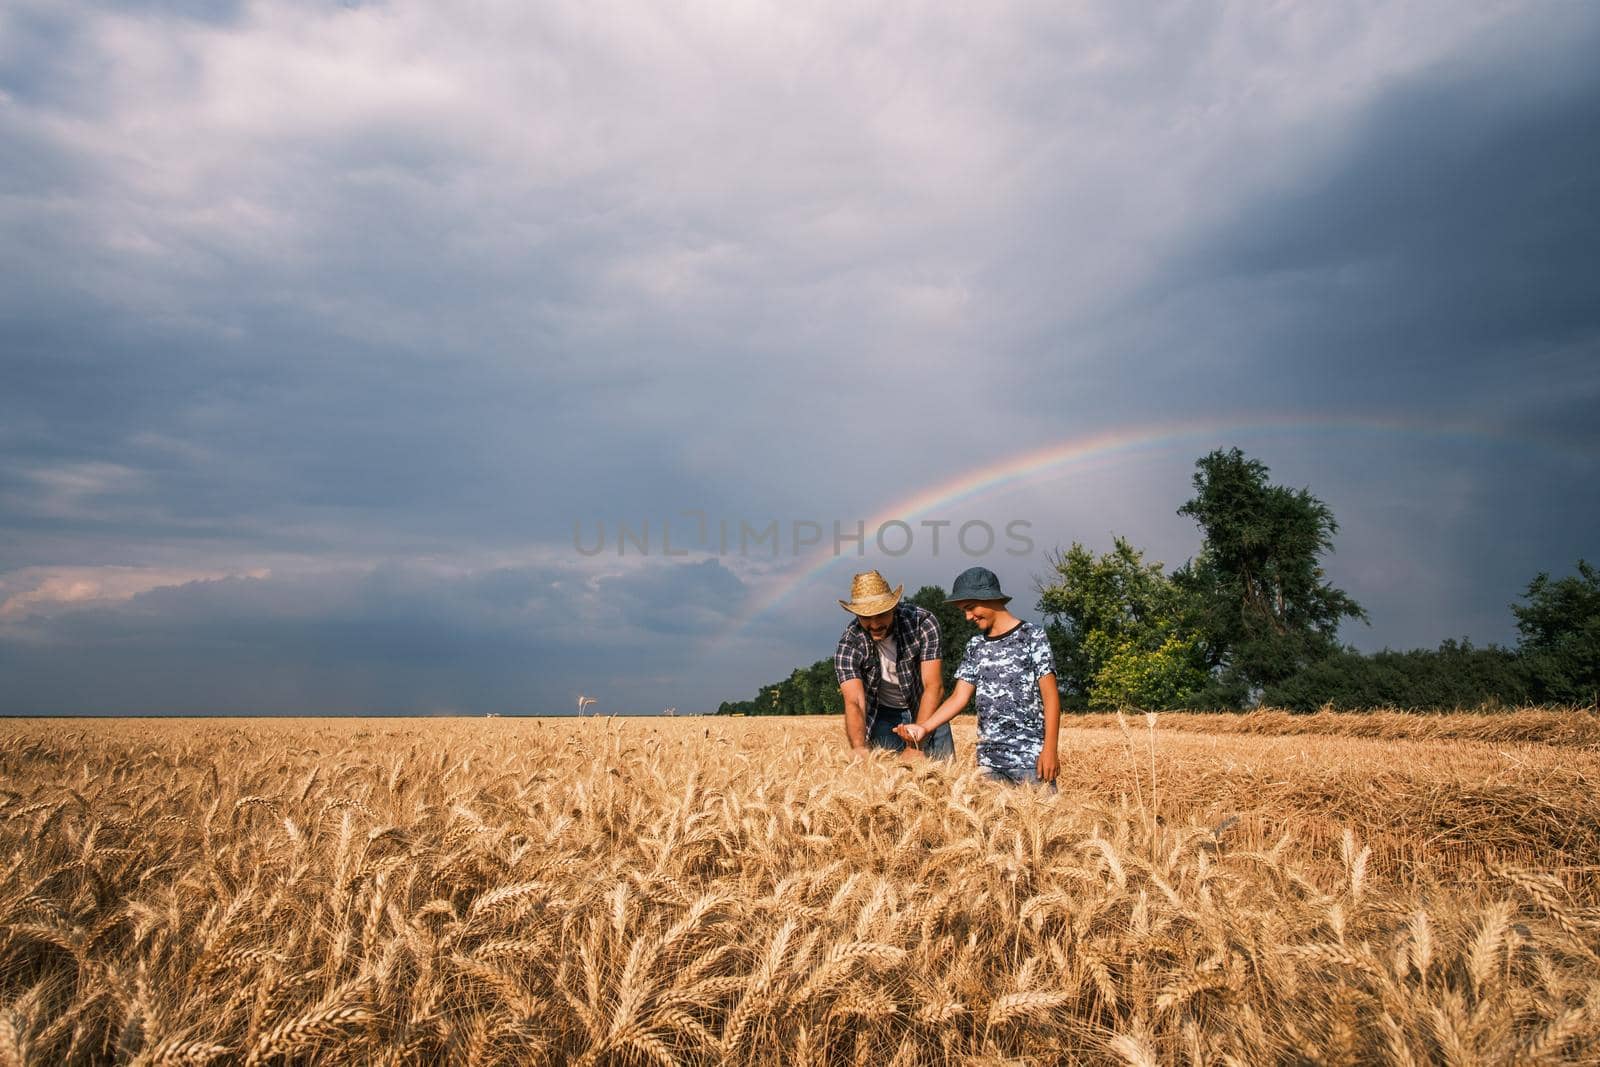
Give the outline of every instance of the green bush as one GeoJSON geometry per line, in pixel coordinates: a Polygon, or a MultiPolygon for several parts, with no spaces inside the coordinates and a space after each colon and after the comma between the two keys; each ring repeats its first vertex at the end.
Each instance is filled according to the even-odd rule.
{"type": "Polygon", "coordinates": [[[1514,651],[1493,645],[1479,648],[1464,640],[1443,642],[1437,650],[1383,651],[1368,655],[1346,648],[1313,663],[1280,682],[1263,688],[1261,704],[1311,712],[1326,706],[1336,710],[1452,708],[1472,708],[1487,704],[1524,705],[1537,699],[1526,661],[1514,651]]]}

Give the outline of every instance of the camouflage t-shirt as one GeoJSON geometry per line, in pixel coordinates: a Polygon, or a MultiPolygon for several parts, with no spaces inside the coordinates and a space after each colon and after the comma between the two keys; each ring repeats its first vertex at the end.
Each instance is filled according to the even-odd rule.
{"type": "Polygon", "coordinates": [[[955,677],[975,687],[979,734],[977,752],[978,764],[987,768],[1006,770],[1032,770],[1044,744],[1043,701],[1037,680],[1055,670],[1050,645],[1043,629],[1024,621],[1004,635],[993,639],[980,634],[969,640],[955,677]]]}

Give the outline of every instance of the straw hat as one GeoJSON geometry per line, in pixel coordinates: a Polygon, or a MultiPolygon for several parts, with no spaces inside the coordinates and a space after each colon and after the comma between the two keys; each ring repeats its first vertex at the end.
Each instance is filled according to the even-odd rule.
{"type": "Polygon", "coordinates": [[[878,615],[891,610],[899,601],[903,592],[903,584],[891,591],[885,579],[875,569],[853,576],[850,601],[839,600],[840,607],[858,616],[867,617],[878,615]]]}

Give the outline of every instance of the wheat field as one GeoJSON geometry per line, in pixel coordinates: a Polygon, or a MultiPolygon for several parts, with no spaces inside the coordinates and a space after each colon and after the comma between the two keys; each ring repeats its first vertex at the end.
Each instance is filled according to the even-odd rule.
{"type": "Polygon", "coordinates": [[[974,773],[971,719],[957,723],[958,759],[949,765],[844,758],[838,719],[11,720],[0,725],[0,1064],[411,1064],[1008,1063],[1235,1064],[1595,1063],[1600,1049],[1600,733],[1590,712],[1474,716],[1146,717],[1072,720],[1062,736],[1060,792],[995,787],[974,773]]]}

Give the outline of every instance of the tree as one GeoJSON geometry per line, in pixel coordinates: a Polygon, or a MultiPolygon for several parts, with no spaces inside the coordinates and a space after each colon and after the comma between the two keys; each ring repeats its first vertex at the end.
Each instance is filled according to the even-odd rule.
{"type": "Polygon", "coordinates": [[[1188,706],[1205,687],[1209,678],[1208,672],[1198,664],[1198,643],[1192,638],[1169,634],[1153,649],[1128,636],[1116,642],[1093,677],[1088,692],[1089,706],[1100,708],[1118,708],[1132,706],[1148,709],[1168,709],[1188,706]]]}
{"type": "Polygon", "coordinates": [[[1519,646],[1543,700],[1571,704],[1600,704],[1600,571],[1581,558],[1577,564],[1578,574],[1552,582],[1548,573],[1540,572],[1528,586],[1525,605],[1511,605],[1521,637],[1519,646]]]}
{"type": "Polygon", "coordinates": [[[1210,665],[1221,669],[1223,683],[1242,693],[1286,679],[1307,664],[1336,652],[1338,626],[1345,616],[1365,620],[1365,613],[1352,598],[1326,581],[1319,558],[1330,550],[1338,526],[1329,507],[1306,491],[1267,484],[1268,467],[1235,449],[1214,451],[1197,461],[1193,484],[1196,495],[1177,511],[1194,519],[1205,536],[1200,555],[1173,575],[1176,586],[1189,595],[1193,627],[1204,635],[1205,657],[1210,665]]]}
{"type": "Polygon", "coordinates": [[[1336,710],[1473,708],[1488,705],[1522,706],[1532,700],[1532,686],[1524,657],[1509,649],[1491,645],[1479,648],[1466,641],[1446,640],[1437,650],[1381,651],[1367,656],[1353,649],[1344,649],[1307,665],[1292,676],[1263,688],[1262,704],[1299,711],[1314,711],[1326,706],[1336,710]]]}
{"type": "Polygon", "coordinates": [[[1040,584],[1039,610],[1051,619],[1046,629],[1051,638],[1063,700],[1067,707],[1117,707],[1129,705],[1158,709],[1185,705],[1205,684],[1207,677],[1201,641],[1186,627],[1183,595],[1158,562],[1145,564],[1142,552],[1118,536],[1111,551],[1096,557],[1078,542],[1049,558],[1054,580],[1040,584]]]}

